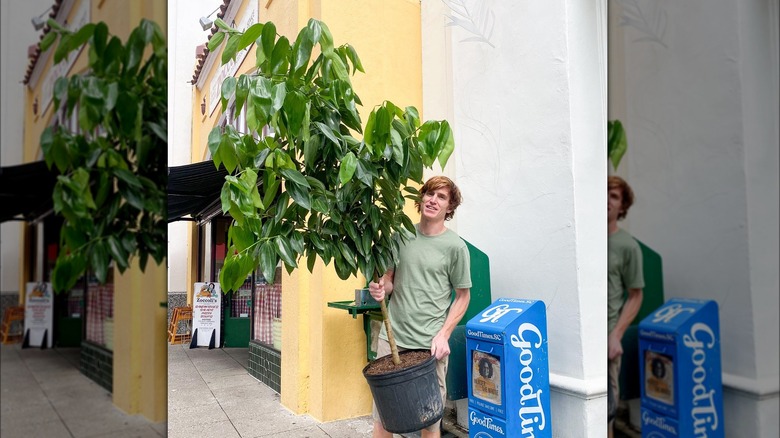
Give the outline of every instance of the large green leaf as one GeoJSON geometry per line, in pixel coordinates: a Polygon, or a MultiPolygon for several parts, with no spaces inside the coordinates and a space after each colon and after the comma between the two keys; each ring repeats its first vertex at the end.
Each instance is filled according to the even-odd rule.
{"type": "Polygon", "coordinates": [[[236,89],[237,79],[234,77],[227,77],[223,82],[221,88],[221,97],[222,111],[224,112],[227,106],[228,101],[232,98],[235,93],[236,89]]]}
{"type": "MultiPolygon", "coordinates": [[[[264,77],[259,77],[255,82],[254,87],[250,91],[249,100],[254,112],[253,117],[257,119],[256,126],[262,126],[267,124],[270,119],[272,111],[272,92],[274,84],[271,80],[264,77]]],[[[249,112],[247,116],[249,117],[249,112]]]]}
{"type": "Polygon", "coordinates": [[[228,40],[223,50],[221,59],[223,64],[229,61],[234,58],[238,50],[238,46],[241,38],[241,34],[233,34],[228,37],[228,40]]]}
{"type": "Polygon", "coordinates": [[[215,50],[224,40],[226,34],[223,32],[217,32],[211,37],[207,45],[208,50],[211,52],[215,51],[215,50]]]}
{"type": "Polygon", "coordinates": [[[238,165],[238,158],[236,152],[235,146],[232,140],[229,136],[222,136],[221,141],[219,147],[219,154],[223,164],[228,172],[232,173],[238,165]]]}
{"type": "Polygon", "coordinates": [[[309,168],[314,168],[318,163],[317,159],[318,159],[320,151],[320,145],[321,141],[319,135],[314,135],[304,142],[304,161],[309,168]]]}
{"type": "Polygon", "coordinates": [[[321,21],[318,23],[321,30],[320,44],[323,53],[327,53],[333,50],[334,46],[334,42],[332,34],[328,27],[325,23],[321,21]]]}
{"type": "Polygon", "coordinates": [[[357,158],[352,152],[348,152],[343,158],[340,165],[339,172],[339,180],[341,184],[345,184],[351,180],[357,168],[357,158]]]}
{"type": "Polygon", "coordinates": [[[277,41],[271,54],[270,60],[271,74],[276,75],[285,74],[288,70],[290,54],[290,45],[289,41],[286,37],[282,36],[277,41]]]}
{"type": "Polygon", "coordinates": [[[261,36],[264,25],[263,23],[255,23],[247,29],[244,32],[239,41],[237,49],[240,51],[250,46],[257,39],[261,36]]]}
{"type": "Polygon", "coordinates": [[[211,155],[216,168],[218,169],[221,163],[221,158],[218,157],[218,151],[222,138],[221,129],[217,126],[212,129],[209,134],[208,139],[208,148],[211,155]]]}
{"type": "Polygon", "coordinates": [[[438,153],[438,160],[441,167],[445,168],[446,164],[454,149],[455,144],[454,140],[454,136],[448,122],[446,121],[442,121],[440,129],[441,133],[439,137],[441,141],[438,153]]]}
{"type": "Polygon", "coordinates": [[[238,79],[236,84],[235,93],[235,110],[234,117],[238,117],[238,115],[242,110],[249,94],[249,90],[252,85],[252,83],[249,76],[242,74],[238,79]]]}
{"type": "Polygon", "coordinates": [[[276,251],[274,242],[268,240],[260,245],[259,254],[259,266],[263,275],[268,283],[273,283],[275,274],[276,267],[280,259],[276,251]]]}
{"type": "Polygon", "coordinates": [[[353,65],[353,72],[358,71],[365,73],[362,63],[354,47],[350,45],[346,45],[347,53],[349,58],[353,65]]]}
{"type": "Polygon", "coordinates": [[[288,194],[292,198],[295,203],[299,205],[306,210],[310,210],[311,208],[310,192],[303,186],[297,184],[290,180],[288,180],[285,186],[288,194]]]}
{"type": "Polygon", "coordinates": [[[232,225],[229,229],[230,240],[239,252],[246,250],[248,248],[254,243],[255,239],[254,235],[251,231],[247,230],[240,226],[236,225],[232,225]]]}
{"type": "Polygon", "coordinates": [[[307,106],[307,99],[304,94],[297,90],[293,90],[286,93],[283,106],[288,122],[288,126],[290,133],[296,137],[302,135],[303,123],[307,106]]]}
{"type": "Polygon", "coordinates": [[[48,32],[41,40],[39,46],[41,52],[46,52],[56,40],[57,36],[57,34],[53,32],[48,32]]]}
{"type": "Polygon", "coordinates": [[[613,121],[608,121],[608,157],[614,167],[616,170],[623,156],[627,150],[627,137],[621,121],[619,120],[615,120],[613,121]]]}
{"type": "Polygon", "coordinates": [[[284,168],[279,171],[285,179],[293,181],[296,184],[310,189],[311,187],[309,183],[305,177],[299,171],[295,169],[284,168]]]}
{"type": "Polygon", "coordinates": [[[291,242],[286,238],[282,236],[276,236],[274,240],[275,244],[275,250],[283,262],[290,266],[297,267],[297,255],[294,251],[292,247],[291,242]]]}
{"type": "Polygon", "coordinates": [[[313,35],[313,29],[309,27],[303,27],[299,33],[293,46],[292,51],[291,71],[293,72],[295,76],[301,76],[309,62],[314,42],[313,35]]]}
{"type": "Polygon", "coordinates": [[[283,83],[274,84],[271,90],[271,114],[273,115],[282,108],[285,100],[286,94],[286,85],[282,82],[283,83]]]}
{"type": "Polygon", "coordinates": [[[337,78],[343,81],[348,82],[350,81],[348,71],[346,65],[338,54],[334,51],[329,51],[323,53],[326,58],[331,62],[331,66],[337,78]]]}
{"type": "MultiPolygon", "coordinates": [[[[276,38],[276,28],[275,23],[269,22],[264,25],[261,34],[261,39],[262,47],[263,59],[271,60],[276,38]]],[[[258,57],[258,62],[261,62],[259,58],[258,57]]]]}

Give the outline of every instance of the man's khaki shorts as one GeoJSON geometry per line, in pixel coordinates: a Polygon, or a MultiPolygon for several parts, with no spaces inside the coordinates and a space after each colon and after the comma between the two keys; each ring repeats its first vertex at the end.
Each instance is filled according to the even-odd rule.
{"type": "MultiPolygon", "coordinates": [[[[616,407],[619,402],[620,396],[619,379],[621,364],[621,355],[612,360],[608,360],[608,384],[611,388],[614,406],[616,407]]],[[[614,417],[610,422],[614,421],[614,417]]]]}
{"type": "MultiPolygon", "coordinates": [[[[446,403],[446,379],[449,355],[437,361],[436,372],[443,405],[446,403]]],[[[377,347],[377,358],[379,358],[391,354],[390,346],[388,341],[380,338],[379,337],[377,347]]],[[[375,403],[373,403],[372,413],[374,421],[382,423],[381,422],[375,403]]],[[[432,431],[440,429],[441,420],[425,429],[432,431]]],[[[406,348],[398,347],[399,353],[406,350],[406,348]]]]}

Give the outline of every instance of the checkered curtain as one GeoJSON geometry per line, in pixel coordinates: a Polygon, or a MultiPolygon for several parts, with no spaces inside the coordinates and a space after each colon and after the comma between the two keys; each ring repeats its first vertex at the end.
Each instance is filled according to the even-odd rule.
{"type": "Polygon", "coordinates": [[[86,339],[89,341],[99,345],[106,345],[104,334],[104,319],[113,317],[113,295],[114,291],[113,284],[98,285],[91,283],[87,289],[87,305],[86,320],[87,328],[86,339]]]}
{"type": "Polygon", "coordinates": [[[281,318],[281,284],[272,284],[256,285],[255,291],[256,291],[254,327],[255,340],[271,345],[273,344],[273,337],[272,324],[274,318],[281,318]]]}

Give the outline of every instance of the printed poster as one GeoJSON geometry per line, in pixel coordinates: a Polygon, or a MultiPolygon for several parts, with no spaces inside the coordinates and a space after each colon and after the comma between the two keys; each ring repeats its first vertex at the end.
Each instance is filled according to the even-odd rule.
{"type": "Polygon", "coordinates": [[[501,366],[499,357],[481,351],[473,350],[472,366],[472,388],[474,396],[490,403],[497,405],[502,405],[501,392],[501,366]]]}
{"type": "Polygon", "coordinates": [[[40,283],[30,282],[26,284],[25,305],[24,334],[25,341],[22,348],[31,347],[51,348],[53,344],[53,290],[50,283],[40,283]]]}
{"type": "Polygon", "coordinates": [[[219,283],[207,282],[209,283],[195,283],[193,303],[193,320],[192,322],[193,336],[191,348],[203,346],[215,348],[220,346],[221,305],[222,299],[219,283]]]}
{"type": "Polygon", "coordinates": [[[645,350],[645,395],[653,399],[669,405],[674,405],[674,380],[673,361],[671,356],[652,351],[653,350],[645,350]]]}

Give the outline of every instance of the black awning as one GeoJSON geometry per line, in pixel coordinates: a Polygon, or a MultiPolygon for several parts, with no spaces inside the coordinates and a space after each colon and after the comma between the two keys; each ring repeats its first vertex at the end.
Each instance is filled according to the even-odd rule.
{"type": "Polygon", "coordinates": [[[52,195],[58,172],[56,168],[49,169],[43,160],[20,165],[0,167],[0,222],[12,220],[20,220],[31,221],[44,215],[53,209],[52,195]]]}
{"type": "Polygon", "coordinates": [[[187,165],[168,168],[168,184],[167,188],[168,210],[168,222],[189,219],[199,221],[221,212],[221,205],[220,196],[222,187],[225,181],[225,177],[228,173],[223,165],[217,170],[211,160],[187,165]]]}

